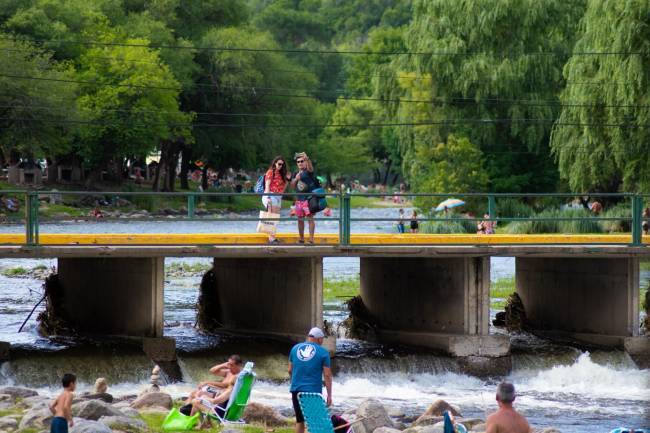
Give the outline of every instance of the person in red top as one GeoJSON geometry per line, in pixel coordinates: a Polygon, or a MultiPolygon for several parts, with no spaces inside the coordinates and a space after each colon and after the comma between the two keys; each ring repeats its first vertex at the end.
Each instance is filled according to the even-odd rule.
{"type": "MultiPolygon", "coordinates": [[[[288,172],[286,162],[282,156],[276,156],[273,160],[264,177],[264,193],[274,193],[279,194],[284,193],[285,190],[291,177],[291,173],[288,172]]],[[[268,212],[279,213],[281,209],[281,204],[282,196],[276,195],[264,195],[262,198],[262,203],[268,212]]],[[[269,236],[269,243],[279,243],[274,234],[269,236]]]]}

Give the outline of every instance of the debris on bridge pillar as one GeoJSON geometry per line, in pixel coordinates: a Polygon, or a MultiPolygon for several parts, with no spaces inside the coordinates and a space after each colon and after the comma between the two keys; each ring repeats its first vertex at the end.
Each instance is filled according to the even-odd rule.
{"type": "Polygon", "coordinates": [[[221,309],[219,299],[217,283],[216,277],[212,269],[204,273],[200,286],[200,292],[197,304],[197,325],[202,329],[209,332],[215,331],[222,327],[221,314],[221,309]]]}
{"type": "Polygon", "coordinates": [[[45,296],[45,300],[46,304],[44,309],[37,318],[39,324],[38,329],[40,334],[45,335],[71,335],[76,333],[72,326],[66,312],[64,302],[64,291],[60,283],[58,274],[53,274],[47,277],[43,285],[45,296]]]}

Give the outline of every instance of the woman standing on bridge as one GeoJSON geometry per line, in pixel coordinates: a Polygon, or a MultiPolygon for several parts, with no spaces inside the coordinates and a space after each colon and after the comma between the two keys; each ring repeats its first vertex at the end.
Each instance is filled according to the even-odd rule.
{"type": "MultiPolygon", "coordinates": [[[[299,193],[309,193],[321,186],[314,173],[313,164],[305,152],[293,155],[298,167],[298,172],[291,182],[291,186],[299,193]]],[[[298,219],[299,243],[304,245],[304,217],[308,217],[309,231],[309,244],[314,244],[315,222],[313,219],[313,215],[309,208],[309,196],[305,195],[298,195],[295,204],[295,212],[298,219]]]]}
{"type": "MultiPolygon", "coordinates": [[[[280,194],[284,193],[288,183],[291,179],[291,174],[287,169],[287,164],[282,156],[276,156],[273,160],[264,176],[264,193],[280,194]]],[[[262,195],[262,202],[267,212],[279,214],[281,209],[282,196],[278,195],[262,195]]],[[[275,244],[279,243],[274,234],[269,234],[269,243],[275,244]]]]}

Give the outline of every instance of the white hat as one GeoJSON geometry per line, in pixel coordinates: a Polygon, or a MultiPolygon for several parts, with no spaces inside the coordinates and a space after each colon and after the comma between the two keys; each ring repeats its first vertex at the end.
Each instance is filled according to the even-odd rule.
{"type": "Polygon", "coordinates": [[[326,336],[325,335],[321,329],[317,327],[313,327],[309,332],[309,337],[316,338],[323,338],[326,336]]]}

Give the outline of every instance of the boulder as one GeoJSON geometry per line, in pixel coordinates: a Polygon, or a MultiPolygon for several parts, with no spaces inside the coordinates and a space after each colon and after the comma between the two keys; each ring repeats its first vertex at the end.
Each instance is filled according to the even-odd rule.
{"type": "Polygon", "coordinates": [[[74,416],[85,419],[95,421],[104,416],[123,416],[121,411],[100,400],[88,400],[83,402],[72,405],[72,412],[74,416]]]}
{"type": "Polygon", "coordinates": [[[171,395],[161,392],[150,392],[142,395],[132,402],[130,406],[133,408],[138,409],[149,407],[158,407],[162,408],[171,409],[173,403],[171,395]]]}
{"type": "Polygon", "coordinates": [[[401,431],[397,429],[389,427],[380,427],[376,429],[375,429],[373,433],[401,433],[401,431]]]}
{"type": "Polygon", "coordinates": [[[12,396],[8,394],[0,394],[0,402],[12,400],[12,396]]]}
{"type": "Polygon", "coordinates": [[[444,422],[442,422],[431,426],[427,426],[421,429],[419,433],[444,433],[444,422]]]}
{"type": "Polygon", "coordinates": [[[53,416],[48,407],[44,408],[34,408],[27,411],[22,418],[19,424],[19,429],[22,430],[28,428],[38,428],[46,426],[50,426],[49,425],[53,416]]]}
{"type": "Polygon", "coordinates": [[[432,404],[431,404],[427,410],[420,418],[423,416],[443,416],[445,411],[450,411],[453,416],[462,416],[459,410],[443,400],[437,400],[432,404]]]}
{"type": "Polygon", "coordinates": [[[18,422],[15,418],[9,417],[4,417],[0,418],[0,430],[3,431],[12,431],[17,429],[18,427],[18,422]]]}
{"type": "Polygon", "coordinates": [[[436,424],[445,419],[444,418],[443,416],[427,415],[421,415],[413,424],[413,426],[422,426],[422,427],[436,424]]]}
{"type": "Polygon", "coordinates": [[[69,433],[112,433],[112,431],[109,427],[104,424],[100,422],[91,420],[80,419],[74,418],[74,426],[69,429],[69,433]]]}
{"type": "Polygon", "coordinates": [[[95,393],[82,395],[81,398],[85,400],[99,400],[103,401],[107,403],[112,403],[114,399],[112,395],[108,393],[104,392],[102,393],[95,393]]]}
{"type": "Polygon", "coordinates": [[[386,409],[389,416],[395,418],[402,418],[406,415],[403,407],[399,407],[389,406],[386,409]]]}
{"type": "Polygon", "coordinates": [[[51,400],[50,398],[43,396],[38,395],[29,397],[23,399],[21,403],[27,406],[32,408],[43,407],[47,407],[51,400]]]}
{"type": "Polygon", "coordinates": [[[139,419],[132,418],[124,416],[119,417],[117,416],[104,416],[99,419],[99,423],[100,422],[114,430],[130,431],[137,430],[145,430],[147,426],[145,422],[139,419]]]}
{"type": "Polygon", "coordinates": [[[470,430],[470,433],[485,433],[487,428],[486,424],[484,423],[474,425],[470,430]]]}
{"type": "Polygon", "coordinates": [[[248,423],[257,423],[269,426],[281,426],[289,424],[289,420],[280,414],[273,408],[259,403],[252,402],[247,405],[242,418],[248,423]]]}
{"type": "Polygon", "coordinates": [[[0,388],[0,394],[6,394],[11,396],[14,400],[18,398],[25,398],[35,396],[39,394],[35,391],[28,388],[8,386],[9,387],[4,387],[0,388]]]}
{"type": "Polygon", "coordinates": [[[472,430],[476,426],[484,423],[485,422],[481,419],[477,418],[465,418],[467,419],[460,418],[456,418],[456,422],[461,423],[468,429],[466,430],[472,430]]]}
{"type": "Polygon", "coordinates": [[[355,424],[355,433],[372,433],[380,427],[387,427],[394,428],[393,422],[388,415],[387,410],[379,400],[373,399],[366,399],[359,406],[356,413],[358,418],[364,418],[363,420],[355,424]]]}
{"type": "Polygon", "coordinates": [[[126,416],[135,418],[139,417],[139,413],[137,410],[130,407],[126,407],[119,410],[126,416]]]}

